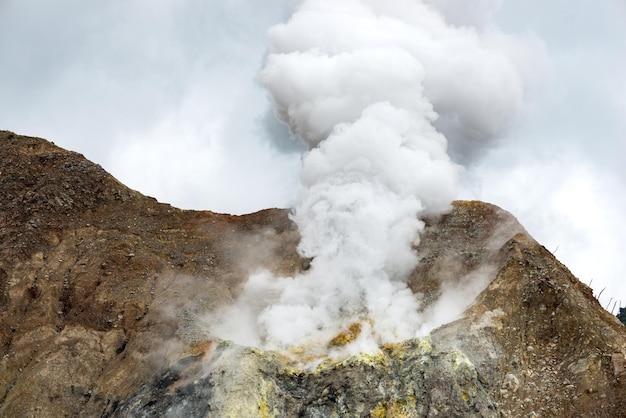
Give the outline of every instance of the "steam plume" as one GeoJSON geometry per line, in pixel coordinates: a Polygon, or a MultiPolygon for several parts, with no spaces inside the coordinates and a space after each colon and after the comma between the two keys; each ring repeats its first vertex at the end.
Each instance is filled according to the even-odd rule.
{"type": "Polygon", "coordinates": [[[288,23],[270,28],[271,49],[261,76],[271,96],[278,118],[288,124],[293,134],[306,142],[311,149],[303,156],[301,178],[302,190],[292,216],[302,235],[299,252],[312,260],[311,269],[295,278],[274,277],[265,271],[251,276],[235,306],[214,325],[215,334],[245,344],[286,351],[302,351],[313,356],[336,349],[346,353],[374,349],[384,342],[407,339],[429,331],[433,325],[418,314],[419,303],[405,283],[418,261],[413,251],[423,226],[419,216],[444,211],[455,196],[455,184],[461,168],[450,159],[445,132],[452,138],[461,160],[506,133],[523,109],[522,80],[511,60],[473,26],[452,26],[434,5],[451,3],[402,0],[309,0],[302,2],[288,23]]]}

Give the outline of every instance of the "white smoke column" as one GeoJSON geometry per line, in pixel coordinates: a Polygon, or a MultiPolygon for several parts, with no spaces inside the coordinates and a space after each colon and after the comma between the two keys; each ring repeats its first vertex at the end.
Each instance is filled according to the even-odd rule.
{"type": "Polygon", "coordinates": [[[301,233],[300,254],[313,259],[310,271],[293,278],[274,277],[266,272],[250,276],[236,305],[221,317],[214,327],[215,334],[245,344],[284,351],[296,351],[315,356],[329,352],[329,341],[343,332],[349,344],[340,344],[342,354],[375,349],[383,343],[415,337],[426,326],[418,313],[419,303],[405,283],[418,261],[413,251],[423,227],[419,215],[441,212],[453,201],[459,167],[448,158],[446,138],[435,129],[435,124],[466,140],[487,142],[501,135],[510,127],[522,108],[522,84],[507,55],[486,46],[476,28],[449,26],[434,6],[407,0],[304,0],[289,22],[270,29],[271,50],[261,76],[271,95],[278,117],[312,148],[303,158],[301,177],[303,190],[292,215],[301,233]]]}

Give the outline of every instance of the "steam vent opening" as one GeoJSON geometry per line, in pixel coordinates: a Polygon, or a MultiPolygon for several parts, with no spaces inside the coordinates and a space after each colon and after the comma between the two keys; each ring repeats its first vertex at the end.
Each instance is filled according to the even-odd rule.
{"type": "MultiPolygon", "coordinates": [[[[410,251],[415,260],[413,270],[383,282],[384,274],[361,280],[368,263],[343,264],[333,258],[330,266],[320,263],[318,256],[310,258],[310,267],[306,270],[300,268],[293,275],[280,275],[268,269],[250,275],[242,284],[234,300],[210,311],[195,312],[186,332],[192,336],[207,335],[214,340],[228,340],[238,344],[281,353],[295,366],[313,369],[324,362],[340,362],[353,355],[379,353],[390,344],[418,338],[429,338],[429,333],[436,328],[459,319],[480,293],[497,275],[503,246],[510,240],[527,233],[514,217],[497,207],[480,202],[454,201],[446,213],[424,217],[419,242],[412,245],[410,251]],[[337,283],[337,277],[343,277],[347,283],[337,283]]],[[[302,266],[297,262],[291,265],[302,266]]]]}

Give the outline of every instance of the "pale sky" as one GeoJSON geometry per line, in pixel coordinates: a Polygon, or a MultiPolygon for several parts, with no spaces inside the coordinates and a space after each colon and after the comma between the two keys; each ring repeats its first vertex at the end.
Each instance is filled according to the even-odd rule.
{"type": "MultiPolygon", "coordinates": [[[[267,28],[288,18],[297,0],[256,1],[250,0],[181,0],[88,2],[75,0],[1,0],[0,5],[0,129],[46,138],[65,148],[84,154],[130,187],[178,207],[240,214],[270,207],[291,207],[297,196],[300,159],[304,147],[290,140],[287,129],[275,120],[266,93],[258,78],[268,46],[267,28]]],[[[606,287],[601,300],[606,308],[611,297],[626,305],[626,245],[620,238],[626,235],[626,147],[626,5],[621,0],[571,1],[505,0],[489,25],[498,25],[501,31],[527,38],[545,54],[525,71],[535,87],[527,93],[528,113],[507,138],[465,169],[458,196],[492,202],[515,214],[528,231],[572,270],[585,283],[591,282],[596,294],[606,287]]],[[[437,1],[458,12],[459,21],[477,19],[461,0],[437,1]]]]}

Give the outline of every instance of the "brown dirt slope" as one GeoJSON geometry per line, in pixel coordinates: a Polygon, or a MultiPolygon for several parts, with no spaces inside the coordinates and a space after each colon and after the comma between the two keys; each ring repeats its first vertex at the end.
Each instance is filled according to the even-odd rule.
{"type": "MultiPolygon", "coordinates": [[[[270,209],[244,216],[232,216],[203,211],[182,211],[127,188],[97,165],[86,160],[82,155],[64,150],[43,139],[20,136],[0,130],[0,357],[0,416],[76,416],[96,392],[122,396],[138,387],[149,368],[144,367],[153,349],[175,332],[180,322],[176,309],[203,295],[199,303],[206,305],[222,303],[230,299],[249,269],[263,266],[287,275],[300,268],[302,261],[295,252],[298,236],[285,210],[270,209]]],[[[97,402],[107,402],[108,394],[97,402]]]]}

